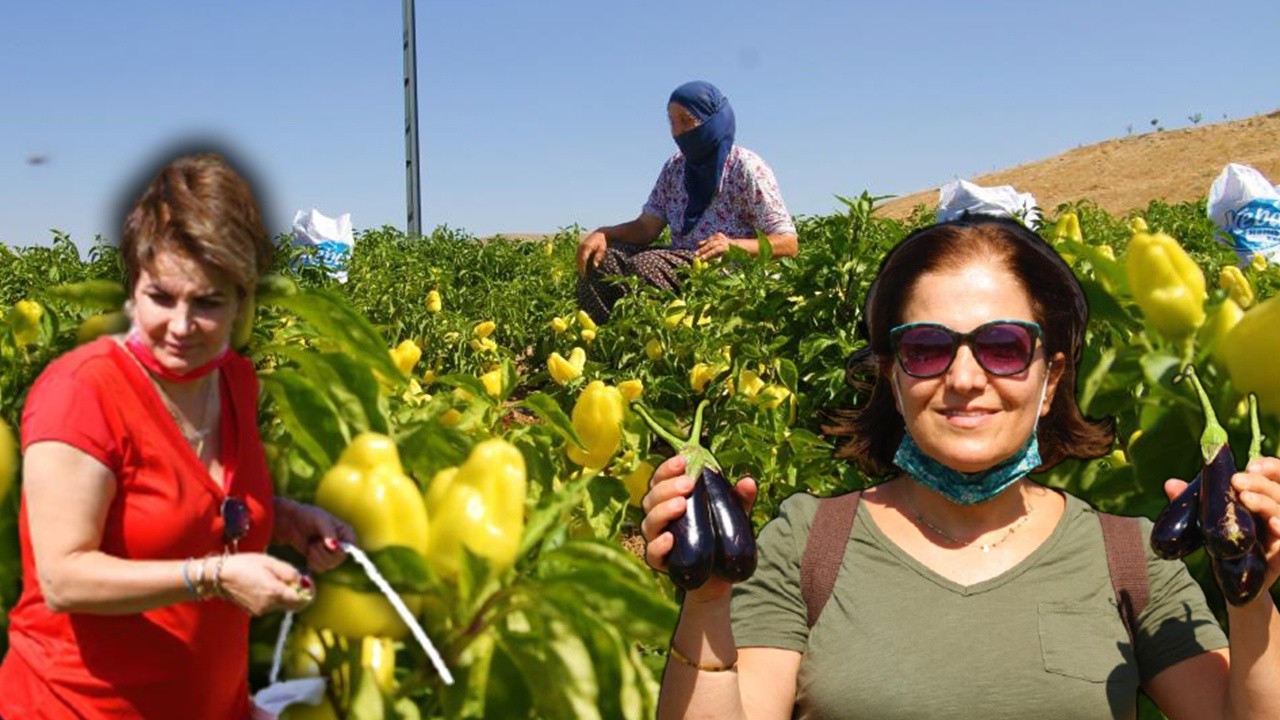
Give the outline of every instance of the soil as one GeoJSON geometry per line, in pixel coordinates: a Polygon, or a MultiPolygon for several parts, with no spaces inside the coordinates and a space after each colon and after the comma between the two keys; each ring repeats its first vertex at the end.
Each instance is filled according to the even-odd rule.
{"type": "MultiPolygon", "coordinates": [[[[1121,138],[1078,148],[1050,158],[968,179],[982,186],[1011,185],[1019,191],[1032,193],[1041,208],[1052,209],[1061,203],[1089,200],[1114,215],[1146,207],[1151,200],[1160,199],[1173,203],[1205,199],[1212,183],[1227,163],[1234,162],[1252,166],[1274,183],[1280,182],[1280,111],[1240,120],[1121,138]]],[[[937,206],[938,187],[881,203],[876,213],[887,217],[904,218],[918,205],[937,206]]]]}

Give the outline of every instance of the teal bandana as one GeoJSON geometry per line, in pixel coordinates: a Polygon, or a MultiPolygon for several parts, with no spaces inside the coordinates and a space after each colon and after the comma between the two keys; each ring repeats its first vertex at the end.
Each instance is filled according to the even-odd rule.
{"type": "Polygon", "coordinates": [[[1041,464],[1036,433],[1034,429],[1026,444],[1009,458],[986,470],[970,473],[963,473],[946,466],[926,454],[915,442],[909,433],[905,434],[895,454],[894,464],[906,472],[918,483],[960,505],[972,505],[990,500],[1041,464]]]}

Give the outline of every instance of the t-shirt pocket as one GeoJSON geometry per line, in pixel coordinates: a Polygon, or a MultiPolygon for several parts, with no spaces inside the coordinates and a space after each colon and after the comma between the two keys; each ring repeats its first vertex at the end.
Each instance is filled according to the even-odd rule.
{"type": "Polygon", "coordinates": [[[1136,668],[1132,662],[1133,652],[1116,608],[1108,604],[1099,606],[1060,602],[1042,602],[1037,605],[1040,642],[1045,671],[1094,683],[1117,682],[1137,683],[1136,668]]]}

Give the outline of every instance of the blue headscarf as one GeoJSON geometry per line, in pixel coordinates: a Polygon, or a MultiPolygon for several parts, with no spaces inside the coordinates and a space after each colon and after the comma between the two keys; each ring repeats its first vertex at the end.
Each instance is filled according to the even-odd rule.
{"type": "Polygon", "coordinates": [[[735,132],[735,116],[727,98],[713,85],[704,81],[693,81],[681,85],[670,95],[669,103],[679,104],[700,122],[699,126],[674,138],[685,159],[684,185],[688,196],[681,235],[689,233],[697,223],[718,189],[725,162],[733,145],[735,132]]]}

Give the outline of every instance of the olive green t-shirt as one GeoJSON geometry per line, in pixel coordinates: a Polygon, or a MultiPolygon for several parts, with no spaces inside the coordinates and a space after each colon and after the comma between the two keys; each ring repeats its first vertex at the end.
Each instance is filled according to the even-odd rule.
{"type": "MultiPolygon", "coordinates": [[[[779,516],[765,527],[758,538],[759,567],[751,579],[734,587],[731,622],[738,647],[762,646],[792,649],[804,653],[797,677],[796,718],[920,719],[1135,718],[1138,685],[1179,661],[1226,645],[1226,638],[1182,562],[1163,561],[1146,550],[1151,600],[1140,618],[1135,653],[1119,615],[1107,565],[1100,525],[1093,508],[1068,494],[1064,516],[1048,539],[1026,559],[1000,576],[966,587],[930,571],[889,540],[860,505],[832,596],[811,632],[800,587],[800,562],[819,500],[799,493],[783,502],[779,516]]],[[[1150,535],[1151,522],[1143,519],[1143,538],[1150,535]]]]}

